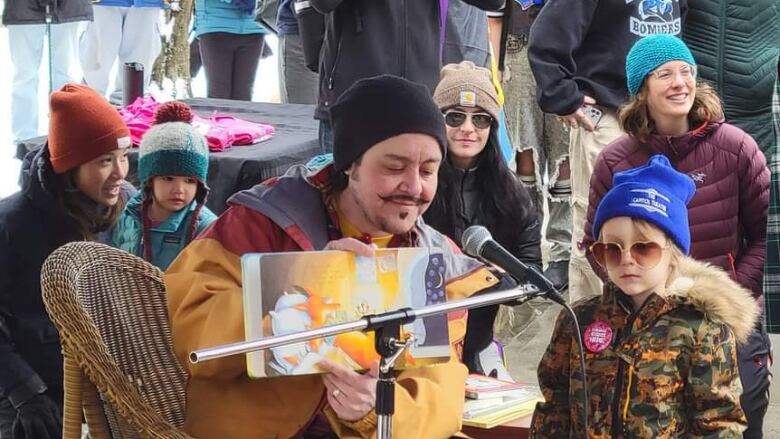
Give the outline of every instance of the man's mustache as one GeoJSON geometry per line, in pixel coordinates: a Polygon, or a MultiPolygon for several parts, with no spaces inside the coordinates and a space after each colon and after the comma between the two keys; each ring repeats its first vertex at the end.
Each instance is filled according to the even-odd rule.
{"type": "Polygon", "coordinates": [[[412,197],[404,195],[393,195],[385,196],[379,195],[380,199],[386,202],[392,202],[413,203],[418,206],[429,203],[431,201],[424,198],[412,197]]]}

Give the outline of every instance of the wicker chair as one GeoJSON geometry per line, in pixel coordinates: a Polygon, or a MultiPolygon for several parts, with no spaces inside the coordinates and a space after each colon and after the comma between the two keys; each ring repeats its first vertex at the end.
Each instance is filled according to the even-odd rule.
{"type": "Polygon", "coordinates": [[[187,376],[173,354],[165,291],[160,270],[139,258],[102,244],[76,241],[59,248],[44,263],[41,278],[44,302],[50,317],[59,331],[64,358],[64,388],[63,439],[81,438],[82,412],[87,422],[91,438],[189,438],[180,429],[184,419],[187,376]]]}

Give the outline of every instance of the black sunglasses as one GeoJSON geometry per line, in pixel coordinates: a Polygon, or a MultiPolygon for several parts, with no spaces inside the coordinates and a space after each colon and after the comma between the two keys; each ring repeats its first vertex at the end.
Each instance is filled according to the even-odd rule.
{"type": "Polygon", "coordinates": [[[449,110],[444,115],[445,123],[449,126],[455,128],[459,127],[464,124],[467,118],[470,118],[474,127],[480,129],[487,129],[493,124],[493,117],[485,113],[470,113],[454,110],[449,110]]]}

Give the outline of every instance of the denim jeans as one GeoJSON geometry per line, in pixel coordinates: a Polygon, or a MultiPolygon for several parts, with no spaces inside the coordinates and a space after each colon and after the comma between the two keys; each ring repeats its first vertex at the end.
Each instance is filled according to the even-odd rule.
{"type": "Polygon", "coordinates": [[[334,143],[332,126],[330,122],[328,121],[321,120],[319,127],[319,138],[321,149],[321,153],[324,154],[332,153],[334,143]]]}

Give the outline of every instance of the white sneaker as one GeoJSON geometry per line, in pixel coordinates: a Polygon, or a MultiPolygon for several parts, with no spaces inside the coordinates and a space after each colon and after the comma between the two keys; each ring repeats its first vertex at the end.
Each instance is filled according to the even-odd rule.
{"type": "Polygon", "coordinates": [[[514,382],[506,367],[502,348],[498,342],[494,340],[484,349],[478,354],[478,360],[485,376],[492,376],[498,379],[511,382],[514,382]]]}

